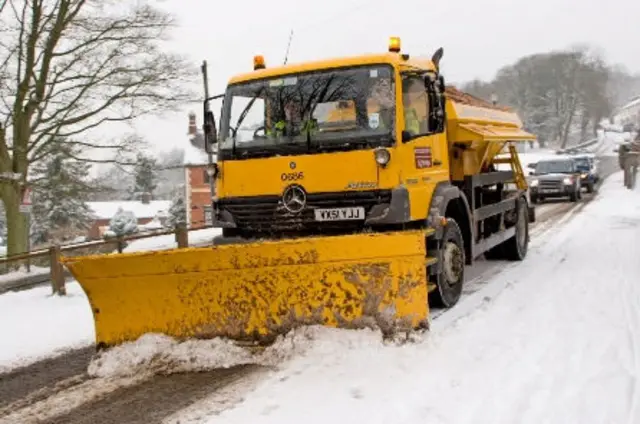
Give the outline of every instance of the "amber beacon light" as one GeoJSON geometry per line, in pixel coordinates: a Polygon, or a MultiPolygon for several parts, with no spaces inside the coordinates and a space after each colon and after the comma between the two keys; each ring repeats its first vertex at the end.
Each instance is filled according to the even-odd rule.
{"type": "Polygon", "coordinates": [[[254,70],[263,69],[265,68],[265,62],[264,57],[260,55],[256,55],[253,60],[254,64],[254,70]]]}
{"type": "Polygon", "coordinates": [[[399,37],[390,37],[389,44],[389,50],[390,52],[399,53],[401,49],[401,41],[399,37]]]}

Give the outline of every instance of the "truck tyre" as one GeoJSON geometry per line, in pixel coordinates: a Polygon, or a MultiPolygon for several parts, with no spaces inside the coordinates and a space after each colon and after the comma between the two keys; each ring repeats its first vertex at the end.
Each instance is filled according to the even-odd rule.
{"type": "Polygon", "coordinates": [[[534,196],[530,196],[531,200],[531,201],[533,204],[537,204],[539,203],[539,199],[538,196],[532,195],[534,196]]]}
{"type": "Polygon", "coordinates": [[[486,260],[507,260],[518,261],[523,260],[527,253],[529,238],[529,229],[530,215],[529,208],[523,196],[516,203],[516,222],[508,227],[515,226],[515,236],[507,240],[487,251],[483,254],[486,260]]]}
{"type": "Polygon", "coordinates": [[[464,243],[462,233],[455,219],[447,218],[447,224],[445,226],[438,253],[439,271],[436,277],[436,289],[430,293],[430,305],[437,307],[451,308],[457,303],[461,295],[464,282],[465,256],[464,243]]]}
{"type": "Polygon", "coordinates": [[[527,204],[524,198],[521,198],[517,203],[515,229],[515,236],[502,243],[502,251],[505,259],[512,261],[522,261],[526,256],[528,250],[529,236],[529,228],[528,209],[527,204]]]}
{"type": "Polygon", "coordinates": [[[594,189],[594,183],[589,183],[587,186],[587,193],[593,193],[594,189]]]}

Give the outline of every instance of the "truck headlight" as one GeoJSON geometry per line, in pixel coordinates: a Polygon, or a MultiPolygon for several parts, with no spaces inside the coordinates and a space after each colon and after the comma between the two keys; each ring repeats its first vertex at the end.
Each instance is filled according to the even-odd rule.
{"type": "Polygon", "coordinates": [[[376,161],[380,166],[385,167],[388,163],[390,160],[390,154],[388,150],[384,148],[379,148],[374,151],[374,156],[376,161]]]}
{"type": "Polygon", "coordinates": [[[587,178],[588,176],[588,174],[586,173],[582,173],[581,176],[581,178],[587,178]]]}
{"type": "Polygon", "coordinates": [[[537,187],[539,184],[539,180],[535,179],[531,181],[530,186],[533,187],[537,187]]]}
{"type": "Polygon", "coordinates": [[[565,178],[564,178],[563,182],[565,185],[569,185],[573,184],[573,178],[567,177],[565,178]]]}

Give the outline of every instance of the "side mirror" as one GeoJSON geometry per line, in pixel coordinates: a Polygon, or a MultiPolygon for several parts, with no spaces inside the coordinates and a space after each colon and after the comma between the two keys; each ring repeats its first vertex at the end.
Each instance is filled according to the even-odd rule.
{"type": "Polygon", "coordinates": [[[205,113],[203,128],[205,144],[205,150],[209,153],[215,153],[215,147],[217,143],[217,131],[214,114],[210,110],[205,113]]]}
{"type": "Polygon", "coordinates": [[[405,130],[403,130],[401,134],[402,138],[402,142],[404,143],[408,142],[412,140],[412,136],[410,132],[405,130]]]}
{"type": "Polygon", "coordinates": [[[533,176],[535,175],[535,171],[529,171],[528,175],[533,176]]]}

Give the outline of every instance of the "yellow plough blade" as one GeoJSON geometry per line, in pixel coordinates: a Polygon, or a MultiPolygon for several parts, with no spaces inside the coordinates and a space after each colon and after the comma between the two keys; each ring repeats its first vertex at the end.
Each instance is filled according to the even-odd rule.
{"type": "Polygon", "coordinates": [[[105,347],[135,340],[145,333],[163,333],[180,339],[224,337],[239,341],[267,342],[297,326],[316,324],[342,328],[356,328],[376,326],[389,333],[424,328],[428,325],[428,304],[425,244],[426,231],[408,231],[386,234],[366,234],[273,241],[149,252],[62,258],[63,262],[85,291],[93,310],[98,347],[105,347]]]}

